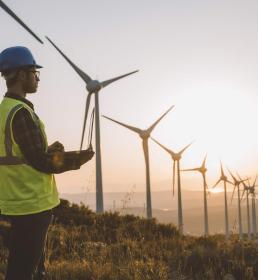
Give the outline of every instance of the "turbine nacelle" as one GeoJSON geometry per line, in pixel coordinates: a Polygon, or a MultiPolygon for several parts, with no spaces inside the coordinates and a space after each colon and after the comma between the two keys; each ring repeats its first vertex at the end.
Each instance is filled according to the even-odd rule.
{"type": "Polygon", "coordinates": [[[254,186],[251,186],[249,189],[249,193],[254,194],[255,194],[255,190],[254,186]]]}
{"type": "Polygon", "coordinates": [[[234,180],[234,185],[239,186],[241,186],[239,185],[243,182],[236,180],[232,179],[234,180]]]}
{"type": "Polygon", "coordinates": [[[204,174],[207,172],[207,168],[203,167],[199,169],[199,173],[200,171],[203,175],[204,174]]]}
{"type": "Polygon", "coordinates": [[[142,130],[139,134],[139,136],[143,139],[148,139],[150,136],[150,132],[147,130],[142,130]]]}
{"type": "Polygon", "coordinates": [[[178,161],[182,158],[181,153],[176,153],[172,155],[171,156],[174,161],[178,161]]]}
{"type": "Polygon", "coordinates": [[[220,180],[223,181],[228,181],[227,177],[225,175],[221,175],[220,180]]]}
{"type": "Polygon", "coordinates": [[[86,85],[86,89],[87,89],[89,93],[96,93],[101,90],[102,86],[102,84],[97,80],[92,80],[86,85]]]}

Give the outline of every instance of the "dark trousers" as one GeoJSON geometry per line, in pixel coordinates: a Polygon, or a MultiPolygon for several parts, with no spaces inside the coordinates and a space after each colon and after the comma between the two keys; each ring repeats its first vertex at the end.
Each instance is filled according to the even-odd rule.
{"type": "Polygon", "coordinates": [[[11,233],[9,243],[9,255],[6,276],[5,280],[38,280],[44,278],[45,270],[44,264],[45,256],[45,247],[47,232],[52,219],[52,211],[48,210],[40,213],[20,216],[8,216],[8,219],[11,223],[11,233]]]}

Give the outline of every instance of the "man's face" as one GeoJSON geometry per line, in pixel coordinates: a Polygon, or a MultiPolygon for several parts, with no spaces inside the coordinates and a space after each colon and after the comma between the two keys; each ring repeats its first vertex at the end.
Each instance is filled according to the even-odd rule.
{"type": "Polygon", "coordinates": [[[22,70],[23,73],[24,71],[23,80],[23,88],[26,93],[35,93],[37,90],[39,79],[39,71],[37,71],[35,67],[31,67],[25,70],[22,70]]]}

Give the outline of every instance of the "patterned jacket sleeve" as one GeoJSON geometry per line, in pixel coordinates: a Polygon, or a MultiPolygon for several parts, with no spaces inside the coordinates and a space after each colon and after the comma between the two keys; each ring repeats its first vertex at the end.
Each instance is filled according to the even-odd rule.
{"type": "Polygon", "coordinates": [[[60,154],[53,152],[50,153],[46,151],[43,137],[39,128],[35,123],[32,118],[30,114],[26,109],[22,108],[15,115],[12,122],[12,126],[14,139],[19,146],[21,151],[29,165],[42,172],[51,174],[53,173],[57,174],[62,173],[69,170],[75,170],[81,168],[80,159],[77,155],[71,156],[71,151],[66,158],[65,153],[62,161],[56,161],[60,154]]]}

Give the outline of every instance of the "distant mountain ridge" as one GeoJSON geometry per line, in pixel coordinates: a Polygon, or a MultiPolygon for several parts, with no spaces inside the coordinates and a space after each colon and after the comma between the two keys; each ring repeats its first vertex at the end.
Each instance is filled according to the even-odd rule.
{"type": "MultiPolygon", "coordinates": [[[[134,192],[128,193],[122,192],[120,193],[104,193],[104,206],[106,211],[117,211],[123,214],[132,214],[146,217],[145,201],[146,199],[144,192],[134,192]]],[[[191,234],[199,235],[203,233],[203,191],[195,191],[183,190],[183,211],[185,232],[191,234]]],[[[176,192],[174,198],[171,191],[159,191],[157,192],[152,192],[153,217],[157,218],[159,222],[177,224],[177,194],[176,192]]],[[[224,233],[224,192],[219,193],[213,193],[208,196],[208,209],[210,233],[224,233]]],[[[68,200],[71,202],[78,204],[81,202],[95,211],[95,193],[80,193],[78,194],[61,194],[60,197],[68,200]]],[[[238,222],[236,199],[234,199],[232,204],[230,203],[232,193],[228,191],[228,204],[230,228],[231,231],[237,232],[238,228],[238,222]]],[[[246,203],[242,202],[242,214],[244,231],[246,231],[246,203]]]]}
{"type": "MultiPolygon", "coordinates": [[[[109,192],[104,194],[104,206],[106,210],[110,210],[115,208],[134,207],[144,207],[146,199],[146,195],[145,192],[109,192]]],[[[152,192],[152,204],[153,208],[158,209],[162,209],[177,210],[177,193],[173,196],[172,191],[160,191],[152,192]]],[[[95,210],[96,206],[96,197],[95,193],[87,192],[83,193],[66,193],[60,194],[61,197],[70,201],[78,204],[82,203],[89,206],[91,209],[95,210]]],[[[183,190],[182,195],[183,205],[184,209],[194,208],[198,207],[202,207],[203,203],[203,191],[197,191],[183,190]]],[[[209,205],[216,206],[220,205],[223,206],[224,200],[224,193],[213,193],[208,196],[208,201],[209,205]]],[[[229,201],[231,197],[231,193],[228,193],[229,201]]]]}

